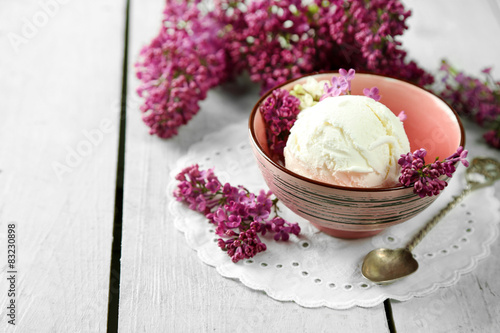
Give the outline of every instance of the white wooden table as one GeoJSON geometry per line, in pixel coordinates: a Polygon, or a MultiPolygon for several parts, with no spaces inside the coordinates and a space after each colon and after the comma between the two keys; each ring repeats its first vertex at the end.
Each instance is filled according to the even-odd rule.
{"type": "MultiPolygon", "coordinates": [[[[141,120],[133,66],[140,48],[151,40],[158,31],[164,4],[163,0],[131,1],[127,20],[127,1],[39,0],[0,1],[0,332],[100,332],[107,331],[134,332],[382,332],[398,330],[402,332],[500,332],[500,256],[492,255],[480,263],[476,270],[462,277],[457,285],[439,290],[429,296],[404,302],[387,301],[381,306],[337,311],[326,308],[308,309],[291,302],[279,302],[236,281],[221,277],[213,268],[202,263],[173,225],[167,209],[166,185],[171,168],[188,147],[222,126],[244,120],[258,96],[258,88],[241,86],[239,92],[227,86],[212,90],[199,113],[174,139],[164,140],[151,136],[141,120]],[[14,270],[7,265],[8,228],[13,224],[16,236],[16,261],[14,270]],[[15,326],[8,323],[11,299],[15,300],[15,326]],[[8,279],[13,273],[15,297],[7,295],[12,286],[8,279]],[[125,39],[127,22],[129,39],[125,39]]],[[[488,65],[495,65],[493,76],[500,78],[500,0],[404,0],[413,11],[403,43],[411,58],[433,72],[443,56],[472,75],[488,65]]],[[[468,149],[499,157],[498,151],[489,150],[480,142],[468,142],[468,149]]],[[[479,132],[475,126],[467,126],[468,134],[477,137],[479,132]]],[[[492,254],[500,253],[499,241],[492,246],[492,254]]]]}

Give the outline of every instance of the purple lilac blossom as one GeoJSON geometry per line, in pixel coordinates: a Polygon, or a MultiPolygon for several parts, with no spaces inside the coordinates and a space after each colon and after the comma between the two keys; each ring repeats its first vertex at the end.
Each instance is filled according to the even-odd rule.
{"type": "Polygon", "coordinates": [[[155,134],[163,138],[167,138],[177,135],[179,127],[187,123],[199,110],[198,102],[206,98],[206,94],[209,89],[218,85],[226,79],[227,65],[223,42],[217,36],[220,25],[211,14],[202,15],[197,5],[201,0],[180,2],[173,0],[167,0],[163,22],[159,33],[150,43],[141,50],[139,60],[135,65],[137,78],[142,82],[137,91],[139,95],[145,99],[144,104],[140,108],[143,113],[143,120],[150,128],[150,134],[155,134]]]}
{"type": "Polygon", "coordinates": [[[443,61],[440,69],[444,74],[442,81],[444,88],[436,90],[436,93],[449,103],[457,112],[461,116],[470,118],[488,130],[483,136],[486,142],[493,147],[500,149],[500,81],[495,81],[491,75],[491,68],[487,68],[482,71],[486,78],[482,81],[480,79],[465,75],[466,74],[456,71],[448,62],[443,61]]]}
{"type": "Polygon", "coordinates": [[[403,110],[396,116],[401,120],[399,121],[404,122],[407,118],[407,116],[404,110],[403,110]]]}
{"type": "MultiPolygon", "coordinates": [[[[257,0],[249,3],[233,0],[214,0],[212,10],[202,10],[202,0],[177,1],[167,0],[160,32],[142,51],[136,66],[137,76],[142,83],[137,93],[145,99],[141,108],[144,122],[151,128],[150,133],[166,138],[176,135],[180,126],[187,123],[199,110],[199,102],[205,98],[208,90],[246,71],[250,74],[251,80],[260,84],[262,93],[289,79],[314,71],[330,70],[345,67],[354,67],[360,70],[394,76],[423,85],[432,83],[433,77],[411,61],[407,61],[405,52],[396,38],[407,29],[405,21],[410,15],[399,0],[355,0],[347,2],[343,0],[313,0],[308,4],[298,0],[257,0]]],[[[346,79],[351,75],[346,73],[346,79]]]]}
{"type": "Polygon", "coordinates": [[[466,159],[468,152],[461,145],[455,153],[441,161],[437,158],[432,164],[425,164],[425,157],[427,153],[425,149],[421,149],[417,150],[412,153],[403,154],[397,163],[401,166],[401,174],[399,178],[399,182],[406,187],[414,186],[413,192],[421,197],[437,195],[449,184],[439,177],[444,176],[451,177],[456,169],[454,164],[461,162],[464,166],[468,167],[469,163],[466,159]]]}
{"type": "Polygon", "coordinates": [[[373,99],[378,102],[381,98],[381,97],[379,93],[379,89],[376,87],[369,88],[371,89],[365,88],[363,89],[363,93],[364,95],[373,99]]]}
{"type": "Polygon", "coordinates": [[[355,70],[352,68],[348,70],[348,71],[342,68],[339,69],[339,74],[346,80],[348,85],[347,92],[349,95],[351,92],[351,81],[354,79],[355,75],[355,70]]]}
{"type": "Polygon", "coordinates": [[[417,66],[415,62],[406,60],[406,53],[401,47],[401,43],[396,40],[397,36],[402,35],[407,28],[406,20],[412,13],[406,10],[401,2],[397,0],[374,0],[370,1],[358,0],[349,1],[337,0],[327,1],[331,6],[323,6],[323,0],[314,1],[319,11],[312,16],[316,19],[314,25],[317,38],[318,56],[320,67],[331,66],[330,68],[341,67],[353,67],[359,70],[397,77],[411,81],[421,85],[433,83],[433,77],[417,66]]]}
{"type": "Polygon", "coordinates": [[[278,199],[271,199],[272,192],[261,190],[257,196],[242,186],[235,187],[227,183],[222,185],[214,173],[213,169],[200,170],[198,165],[192,165],[182,170],[176,177],[179,182],[173,194],[176,199],[187,204],[190,209],[203,213],[207,217],[208,221],[216,226],[215,233],[221,237],[218,241],[219,248],[227,251],[233,262],[253,257],[258,253],[266,250],[266,246],[258,235],[264,236],[267,232],[274,234],[274,240],[289,240],[290,234],[299,235],[300,227],[295,223],[289,223],[275,213],[271,218],[271,211],[276,212],[278,199]]]}
{"type": "Polygon", "coordinates": [[[339,70],[340,77],[334,76],[332,78],[329,86],[326,82],[324,88],[324,94],[320,97],[320,101],[321,101],[328,97],[334,97],[339,96],[345,94],[351,94],[351,82],[355,76],[355,70],[352,68],[348,70],[341,68],[339,70]]]}
{"type": "Polygon", "coordinates": [[[490,145],[495,148],[500,149],[500,135],[499,131],[491,130],[489,131],[487,131],[483,136],[486,142],[490,145]]]}
{"type": "Polygon", "coordinates": [[[234,0],[217,0],[215,6],[219,21],[224,23],[223,38],[227,40],[228,51],[236,72],[247,69],[250,73],[252,80],[261,84],[263,92],[287,80],[309,72],[341,68],[347,65],[361,70],[400,77],[423,85],[433,82],[433,77],[421,69],[413,62],[406,61],[406,53],[395,38],[407,29],[405,22],[410,14],[398,0],[375,0],[371,1],[357,0],[350,1],[338,0],[315,0],[310,3],[294,0],[256,0],[246,5],[234,0]]]}
{"type": "Polygon", "coordinates": [[[259,110],[262,115],[267,128],[266,133],[270,152],[273,157],[282,156],[289,134],[291,128],[295,122],[298,114],[300,111],[300,101],[297,97],[290,95],[288,91],[283,89],[275,89],[263,103],[259,108],[259,110]]]}
{"type": "Polygon", "coordinates": [[[329,87],[325,82],[324,90],[324,94],[321,96],[320,101],[321,101],[328,97],[336,97],[347,93],[349,88],[349,92],[350,90],[349,86],[350,84],[346,78],[342,76],[340,77],[333,76],[331,80],[331,84],[329,87]]]}

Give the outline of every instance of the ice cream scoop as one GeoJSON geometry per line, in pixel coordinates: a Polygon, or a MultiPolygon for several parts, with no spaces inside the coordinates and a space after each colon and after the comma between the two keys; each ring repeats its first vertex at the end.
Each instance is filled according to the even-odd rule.
{"type": "Polygon", "coordinates": [[[284,151],[285,163],[286,168],[300,175],[316,180],[336,185],[355,187],[390,187],[398,184],[399,172],[398,160],[401,154],[407,154],[410,150],[409,142],[401,120],[396,116],[384,105],[366,96],[348,95],[325,98],[319,103],[302,111],[292,128],[284,151]]]}

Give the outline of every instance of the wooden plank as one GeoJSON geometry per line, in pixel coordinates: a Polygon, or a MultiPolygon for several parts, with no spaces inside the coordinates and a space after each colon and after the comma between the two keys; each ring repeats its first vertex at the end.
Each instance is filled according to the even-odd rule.
{"type": "Polygon", "coordinates": [[[118,142],[119,104],[121,91],[125,1],[74,1],[2,1],[0,5],[0,162],[0,273],[1,309],[0,332],[105,332],[107,327],[107,315],[118,142]],[[7,265],[7,226],[10,222],[16,224],[17,245],[15,297],[7,297],[8,283],[6,276],[11,269],[7,265]],[[9,299],[15,299],[16,305],[15,327],[7,322],[9,299]]]}
{"type": "MultiPolygon", "coordinates": [[[[403,40],[403,44],[409,51],[409,55],[435,72],[440,58],[446,57],[457,67],[472,75],[479,75],[480,70],[487,66],[494,65],[493,75],[496,79],[500,79],[500,43],[496,37],[500,34],[500,18],[492,8],[494,1],[437,1],[427,0],[423,1],[407,0],[406,5],[414,11],[410,23],[410,31],[403,40]]],[[[403,303],[391,301],[395,325],[399,332],[417,332],[427,330],[434,332],[500,332],[500,282],[498,278],[500,263],[500,258],[494,254],[500,250],[500,245],[498,239],[491,247],[491,255],[482,261],[474,271],[463,276],[455,286],[442,289],[426,297],[414,299],[403,303]]],[[[472,156],[486,155],[498,158],[498,150],[489,149],[479,139],[481,131],[477,126],[467,124],[467,144],[472,156]]],[[[500,184],[496,183],[496,196],[500,199],[500,184]]]]}
{"type": "Polygon", "coordinates": [[[160,0],[133,1],[131,5],[131,21],[129,79],[129,94],[127,118],[127,125],[121,272],[119,328],[120,332],[228,332],[232,331],[241,332],[322,332],[329,331],[350,332],[383,332],[388,330],[383,304],[371,309],[357,308],[339,311],[324,308],[314,309],[303,308],[292,302],[277,302],[261,292],[252,290],[237,281],[221,277],[215,269],[202,263],[186,243],[183,234],[176,230],[167,209],[166,189],[170,171],[189,146],[201,140],[204,135],[216,130],[221,126],[246,119],[258,96],[256,87],[241,86],[241,90],[236,96],[234,89],[227,86],[210,92],[207,100],[203,102],[201,112],[173,139],[165,140],[149,136],[148,129],[140,120],[139,102],[134,93],[137,84],[132,67],[141,47],[150,41],[158,31],[164,2],[160,0]]]}
{"type": "Polygon", "coordinates": [[[441,59],[446,58],[453,65],[469,74],[478,75],[486,66],[495,65],[492,73],[496,78],[500,78],[500,67],[498,63],[500,56],[500,41],[497,37],[500,29],[500,18],[498,14],[500,2],[492,0],[485,1],[447,0],[438,1],[428,0],[402,0],[406,7],[412,10],[412,15],[407,21],[409,28],[400,39],[403,43],[403,48],[407,50],[409,58],[414,60],[429,71],[436,72],[439,68],[441,59]]]}

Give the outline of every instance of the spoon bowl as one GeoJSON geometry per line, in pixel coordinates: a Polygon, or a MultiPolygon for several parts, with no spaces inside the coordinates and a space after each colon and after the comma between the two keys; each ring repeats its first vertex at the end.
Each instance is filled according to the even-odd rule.
{"type": "Polygon", "coordinates": [[[367,254],[362,266],[362,273],[364,277],[374,282],[382,284],[387,284],[414,273],[418,268],[418,262],[413,257],[412,253],[407,248],[390,249],[384,248],[380,248],[374,250],[367,254]]]}

